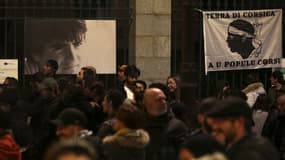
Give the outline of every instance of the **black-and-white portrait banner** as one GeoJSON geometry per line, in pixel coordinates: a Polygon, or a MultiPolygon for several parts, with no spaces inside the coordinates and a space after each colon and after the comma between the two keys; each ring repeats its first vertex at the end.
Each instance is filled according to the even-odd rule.
{"type": "Polygon", "coordinates": [[[280,67],[282,54],[282,9],[273,9],[271,10],[256,10],[222,11],[211,11],[203,12],[204,47],[205,55],[205,67],[206,73],[209,71],[232,70],[251,69],[263,68],[280,67]]]}

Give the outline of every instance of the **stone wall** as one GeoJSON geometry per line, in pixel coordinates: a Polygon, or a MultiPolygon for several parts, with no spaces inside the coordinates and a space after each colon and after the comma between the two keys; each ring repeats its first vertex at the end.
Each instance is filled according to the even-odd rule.
{"type": "Polygon", "coordinates": [[[142,73],[140,79],[146,80],[148,84],[152,82],[161,82],[165,83],[167,77],[170,73],[171,63],[170,65],[171,55],[171,51],[170,47],[171,39],[171,0],[136,0],[135,3],[136,16],[135,31],[135,49],[134,47],[135,55],[135,64],[141,69],[142,73]]]}

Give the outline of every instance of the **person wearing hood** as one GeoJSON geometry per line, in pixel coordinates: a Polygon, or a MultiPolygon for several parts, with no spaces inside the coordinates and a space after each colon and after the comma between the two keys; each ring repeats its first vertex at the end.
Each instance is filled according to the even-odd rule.
{"type": "Polygon", "coordinates": [[[3,160],[21,160],[22,158],[20,147],[15,141],[12,136],[11,132],[9,130],[10,121],[9,108],[5,107],[7,106],[2,104],[0,106],[0,159],[3,160]]]}
{"type": "Polygon", "coordinates": [[[150,138],[147,132],[143,130],[143,116],[141,111],[134,106],[129,104],[123,104],[120,108],[115,117],[114,129],[116,130],[116,133],[110,136],[106,136],[103,140],[103,147],[105,156],[107,160],[145,160],[145,151],[144,149],[149,142],[150,138]]]}
{"type": "Polygon", "coordinates": [[[260,81],[257,74],[252,73],[247,75],[247,83],[248,85],[241,91],[245,93],[247,97],[247,101],[248,105],[252,108],[256,101],[259,95],[266,94],[266,92],[264,88],[264,86],[260,81]]]}

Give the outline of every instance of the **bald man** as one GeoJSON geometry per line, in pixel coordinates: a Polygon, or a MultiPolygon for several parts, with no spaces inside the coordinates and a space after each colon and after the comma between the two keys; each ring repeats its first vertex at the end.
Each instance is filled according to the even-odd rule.
{"type": "Polygon", "coordinates": [[[183,141],[188,131],[188,129],[185,124],[181,121],[175,118],[171,112],[168,109],[166,101],[166,97],[163,92],[159,89],[155,88],[151,88],[146,90],[144,96],[143,103],[145,107],[147,115],[147,124],[145,130],[149,133],[151,141],[150,142],[146,149],[146,160],[175,160],[177,156],[177,150],[183,141]]]}

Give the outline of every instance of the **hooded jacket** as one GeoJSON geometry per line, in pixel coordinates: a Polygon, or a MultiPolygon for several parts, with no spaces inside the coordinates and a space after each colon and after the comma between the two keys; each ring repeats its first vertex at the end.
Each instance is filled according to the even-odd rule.
{"type": "Polygon", "coordinates": [[[247,102],[251,108],[252,108],[256,101],[259,95],[264,94],[266,94],[266,92],[264,88],[262,83],[260,82],[255,82],[257,83],[252,83],[247,86],[247,87],[242,90],[242,92],[244,92],[246,94],[247,98],[247,102]]]}
{"type": "Polygon", "coordinates": [[[107,160],[145,160],[145,154],[144,147],[148,144],[150,139],[148,133],[143,130],[139,129],[140,130],[132,130],[127,128],[117,131],[114,135],[105,137],[103,140],[103,146],[106,157],[107,160]]]}
{"type": "Polygon", "coordinates": [[[0,134],[0,159],[3,160],[20,160],[22,159],[21,155],[20,148],[13,139],[11,135],[7,132],[3,132],[1,133],[0,134]]]}

